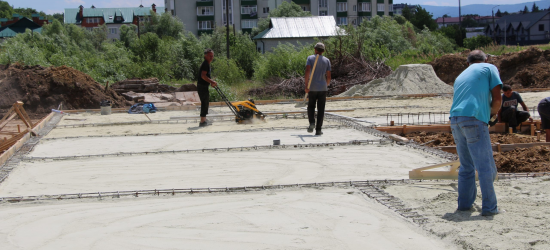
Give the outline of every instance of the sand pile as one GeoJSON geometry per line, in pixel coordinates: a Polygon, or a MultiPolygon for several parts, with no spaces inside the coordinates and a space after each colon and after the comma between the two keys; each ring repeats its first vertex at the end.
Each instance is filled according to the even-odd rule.
{"type": "MultiPolygon", "coordinates": [[[[550,50],[542,50],[536,47],[532,47],[524,51],[504,54],[500,56],[491,57],[488,62],[493,64],[499,69],[501,78],[504,83],[510,85],[515,88],[546,88],[550,87],[550,50]]],[[[437,75],[440,79],[448,84],[452,85],[458,75],[468,67],[467,60],[467,53],[462,54],[455,54],[442,56],[429,63],[434,69],[437,75]]]]}
{"type": "Polygon", "coordinates": [[[347,91],[339,95],[340,97],[353,96],[375,96],[392,95],[415,94],[446,93],[452,93],[453,89],[452,87],[446,84],[437,77],[433,69],[430,65],[418,64],[410,64],[401,66],[391,74],[385,78],[377,79],[363,85],[357,85],[351,88],[347,91]]]}
{"type": "Polygon", "coordinates": [[[0,66],[0,89],[1,93],[0,104],[0,111],[8,109],[17,101],[22,101],[26,110],[32,113],[46,113],[57,107],[62,102],[64,109],[84,109],[99,108],[100,101],[105,100],[111,100],[114,107],[122,107],[126,105],[126,101],[114,91],[110,90],[105,91],[104,87],[91,78],[90,76],[72,68],[64,66],[58,67],[24,66],[17,64],[6,66],[0,66]]]}

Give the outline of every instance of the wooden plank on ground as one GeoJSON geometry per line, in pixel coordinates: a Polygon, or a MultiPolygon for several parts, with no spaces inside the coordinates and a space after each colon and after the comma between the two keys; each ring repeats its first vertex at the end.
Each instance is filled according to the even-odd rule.
{"type": "MultiPolygon", "coordinates": [[[[550,146],[550,142],[539,142],[537,143],[527,143],[507,144],[500,144],[500,147],[501,152],[508,152],[513,150],[517,148],[529,148],[539,146],[550,146]]],[[[435,147],[443,151],[451,153],[457,153],[456,146],[444,146],[440,147],[435,147]]],[[[498,152],[498,147],[499,145],[495,144],[491,146],[494,152],[498,152]]]]}

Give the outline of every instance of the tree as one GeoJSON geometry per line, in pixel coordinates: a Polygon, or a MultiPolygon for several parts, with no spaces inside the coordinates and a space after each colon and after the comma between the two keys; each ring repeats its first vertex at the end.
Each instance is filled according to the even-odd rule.
{"type": "Polygon", "coordinates": [[[455,42],[458,46],[462,47],[463,45],[463,40],[464,40],[466,36],[466,31],[464,27],[460,29],[458,25],[448,25],[450,26],[440,28],[438,31],[451,40],[455,42]]]}
{"type": "Polygon", "coordinates": [[[413,15],[412,10],[407,6],[409,5],[405,5],[405,6],[402,11],[402,16],[406,18],[408,21],[412,21],[413,15]]]}
{"type": "Polygon", "coordinates": [[[13,8],[10,6],[8,2],[4,1],[0,1],[0,18],[11,18],[14,12],[13,13],[13,8]]]}
{"type": "Polygon", "coordinates": [[[510,15],[510,13],[506,11],[503,13],[502,12],[502,16],[510,15]]]}
{"type": "Polygon", "coordinates": [[[526,6],[525,5],[523,12],[522,13],[524,14],[529,13],[528,7],[526,6]]]}
{"type": "Polygon", "coordinates": [[[183,30],[184,26],[182,22],[177,18],[173,16],[166,12],[161,15],[159,15],[151,10],[150,22],[145,22],[144,26],[140,26],[145,28],[141,31],[142,35],[144,33],[151,32],[157,34],[160,39],[166,36],[177,38],[183,30]]]}
{"type": "Polygon", "coordinates": [[[467,49],[473,50],[481,48],[486,46],[492,43],[492,39],[489,37],[483,35],[479,35],[474,37],[464,39],[464,47],[469,48],[467,49]]]}
{"type": "Polygon", "coordinates": [[[447,18],[450,17],[449,15],[445,14],[441,17],[447,18]]]}
{"type": "Polygon", "coordinates": [[[64,13],[53,13],[55,14],[51,15],[51,19],[49,14],[47,17],[48,17],[48,20],[54,19],[59,21],[60,23],[64,23],[64,13]]]}
{"type": "Polygon", "coordinates": [[[502,17],[503,15],[500,10],[499,8],[495,14],[496,17],[502,17]]]}
{"type": "Polygon", "coordinates": [[[419,29],[421,30],[425,28],[426,26],[429,30],[433,31],[437,29],[437,24],[433,18],[433,15],[419,5],[417,5],[416,10],[416,12],[413,16],[411,23],[419,29]]]}
{"type": "Polygon", "coordinates": [[[533,2],[532,11],[533,12],[540,12],[540,10],[538,6],[537,6],[535,2],[533,2]]]}
{"type": "Polygon", "coordinates": [[[468,17],[463,18],[462,22],[462,26],[465,27],[477,27],[479,26],[477,21],[473,18],[470,16],[466,16],[468,17]]]}
{"type": "Polygon", "coordinates": [[[269,25],[271,17],[300,17],[311,16],[311,12],[303,11],[301,6],[293,2],[289,2],[283,1],[281,5],[275,9],[271,10],[267,18],[261,19],[258,22],[257,27],[253,28],[252,33],[252,37],[269,28],[269,25]]]}

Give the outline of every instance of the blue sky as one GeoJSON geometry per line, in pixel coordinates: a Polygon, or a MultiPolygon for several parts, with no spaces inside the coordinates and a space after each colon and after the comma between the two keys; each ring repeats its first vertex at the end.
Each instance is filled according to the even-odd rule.
{"type": "MultiPolygon", "coordinates": [[[[51,14],[63,12],[64,8],[75,8],[82,4],[86,7],[90,7],[91,5],[95,5],[95,7],[138,7],[142,2],[144,6],[150,6],[153,2],[158,6],[164,6],[164,0],[46,0],[48,1],[40,0],[6,0],[15,7],[32,8],[51,14]]],[[[458,0],[454,1],[446,0],[402,0],[404,1],[394,0],[394,3],[402,3],[439,6],[458,6],[458,0]]],[[[493,4],[497,5],[523,3],[527,1],[523,0],[462,0],[460,5],[479,4],[493,4]]],[[[532,6],[532,2],[526,2],[531,3],[527,6],[532,6]]]]}

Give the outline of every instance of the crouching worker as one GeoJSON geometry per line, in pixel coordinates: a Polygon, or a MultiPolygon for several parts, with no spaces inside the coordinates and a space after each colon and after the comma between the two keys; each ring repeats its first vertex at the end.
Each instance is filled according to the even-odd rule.
{"type": "Polygon", "coordinates": [[[529,111],[527,106],[526,106],[519,93],[512,90],[511,86],[507,85],[503,85],[502,89],[504,93],[503,92],[502,99],[502,105],[498,115],[499,121],[503,122],[507,122],[509,126],[513,129],[513,133],[517,133],[517,129],[516,127],[527,120],[534,121],[530,117],[529,111]],[[519,103],[525,111],[518,111],[517,109],[519,103]]]}
{"type": "Polygon", "coordinates": [[[201,102],[200,120],[199,127],[203,127],[208,125],[206,119],[206,115],[208,114],[209,104],[209,86],[216,87],[217,83],[211,79],[211,65],[210,65],[214,58],[214,52],[210,49],[206,49],[204,52],[204,60],[200,67],[198,78],[197,87],[198,94],[201,102]]]}

